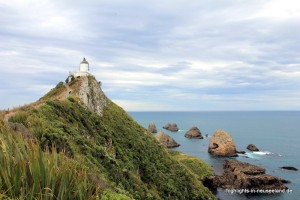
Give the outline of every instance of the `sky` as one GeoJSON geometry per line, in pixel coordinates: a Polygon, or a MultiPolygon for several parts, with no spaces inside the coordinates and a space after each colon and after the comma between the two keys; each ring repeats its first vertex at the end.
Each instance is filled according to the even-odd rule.
{"type": "Polygon", "coordinates": [[[128,111],[206,111],[269,110],[300,110],[300,0],[294,0],[147,0],[143,1],[133,0],[93,0],[85,1],[79,0],[0,0],[0,109],[7,109],[36,101],[58,83],[66,79],[70,71],[77,71],[84,56],[90,64],[90,71],[102,84],[102,89],[109,98],[128,111]]]}

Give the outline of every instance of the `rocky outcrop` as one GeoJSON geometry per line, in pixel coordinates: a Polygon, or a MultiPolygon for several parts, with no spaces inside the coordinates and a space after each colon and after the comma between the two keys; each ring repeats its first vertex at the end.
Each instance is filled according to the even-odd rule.
{"type": "Polygon", "coordinates": [[[158,142],[164,146],[168,148],[171,148],[180,146],[181,145],[177,143],[173,138],[161,131],[160,132],[159,131],[155,137],[158,142]]]}
{"type": "Polygon", "coordinates": [[[290,166],[282,166],[284,167],[279,167],[282,169],[296,171],[298,171],[298,169],[294,167],[290,166]]]}
{"type": "Polygon", "coordinates": [[[164,127],[163,125],[163,128],[172,132],[176,132],[180,129],[178,128],[176,123],[172,123],[171,125],[171,123],[167,123],[164,127]]]}
{"type": "Polygon", "coordinates": [[[228,157],[232,157],[237,156],[236,151],[236,146],[233,140],[229,134],[223,130],[217,130],[211,138],[210,141],[209,145],[208,152],[214,156],[228,157]]]}
{"type": "Polygon", "coordinates": [[[152,133],[157,133],[157,129],[155,124],[153,123],[155,122],[151,122],[148,127],[148,131],[152,133]]]}
{"type": "Polygon", "coordinates": [[[283,184],[284,181],[278,177],[270,175],[265,173],[265,169],[261,167],[249,164],[249,163],[237,161],[238,160],[225,160],[223,167],[224,171],[221,176],[214,176],[210,177],[205,180],[208,186],[209,184],[211,188],[218,187],[233,189],[246,189],[250,191],[265,190],[283,190],[288,188],[283,184]]]}
{"type": "Polygon", "coordinates": [[[203,139],[203,137],[200,131],[197,127],[193,126],[187,133],[186,131],[185,137],[189,138],[202,139],[203,139]]]}
{"type": "Polygon", "coordinates": [[[253,151],[259,151],[259,149],[253,144],[249,144],[247,147],[248,150],[253,151]]]}
{"type": "Polygon", "coordinates": [[[79,91],[76,91],[76,96],[78,96],[80,100],[80,101],[85,107],[91,111],[96,113],[100,116],[104,115],[103,114],[103,111],[108,102],[107,98],[102,90],[98,81],[92,76],[82,76],[84,77],[80,77],[81,81],[81,85],[80,86],[79,91]]]}

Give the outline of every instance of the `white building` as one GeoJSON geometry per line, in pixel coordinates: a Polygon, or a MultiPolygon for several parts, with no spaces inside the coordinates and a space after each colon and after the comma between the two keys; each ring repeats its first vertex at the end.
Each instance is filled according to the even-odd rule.
{"type": "Polygon", "coordinates": [[[73,77],[83,76],[87,76],[91,75],[89,71],[89,64],[84,57],[83,60],[80,64],[79,69],[79,71],[72,72],[69,74],[75,76],[73,77]]]}

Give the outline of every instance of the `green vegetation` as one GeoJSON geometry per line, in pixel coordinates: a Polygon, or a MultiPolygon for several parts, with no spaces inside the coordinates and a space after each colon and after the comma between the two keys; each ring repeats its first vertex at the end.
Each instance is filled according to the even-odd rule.
{"type": "Polygon", "coordinates": [[[43,151],[36,145],[36,141],[32,140],[25,140],[22,136],[8,128],[1,119],[0,124],[0,164],[1,168],[0,173],[0,199],[83,199],[89,197],[94,200],[102,188],[101,185],[92,179],[92,175],[89,169],[85,166],[61,153],[45,151],[43,151]]]}
{"type": "Polygon", "coordinates": [[[170,155],[185,166],[188,170],[190,170],[192,174],[196,175],[197,179],[201,180],[203,178],[207,176],[211,176],[214,175],[214,172],[210,165],[203,161],[198,158],[184,154],[178,151],[173,150],[169,150],[170,155]]]}
{"type": "MultiPolygon", "coordinates": [[[[134,121],[122,108],[110,101],[105,108],[102,117],[85,109],[78,102],[75,98],[70,97],[65,100],[48,100],[53,96],[59,96],[62,87],[60,83],[49,95],[44,97],[45,103],[39,107],[19,112],[8,119],[11,124],[24,126],[28,133],[38,141],[25,140],[6,128],[1,131],[1,141],[12,141],[10,145],[6,142],[0,142],[11,151],[0,151],[1,158],[7,156],[6,160],[8,168],[0,171],[11,175],[11,180],[0,189],[0,193],[10,198],[45,199],[51,196],[60,199],[93,199],[97,196],[102,199],[215,199],[214,195],[198,181],[204,176],[212,173],[211,167],[198,159],[181,154],[174,151],[170,151],[159,145],[152,135],[145,129],[134,121]],[[8,170],[15,170],[15,164],[9,156],[15,158],[24,167],[12,172],[8,170]],[[14,154],[19,149],[19,158],[14,154]],[[28,176],[34,170],[37,174],[28,176]],[[20,190],[14,193],[9,190],[20,190]],[[14,146],[21,146],[13,150],[14,146]],[[72,194],[67,193],[72,190],[72,194]]],[[[5,182],[7,178],[0,176],[0,187],[5,182]]],[[[2,123],[1,127],[6,127],[2,123]]]]}
{"type": "Polygon", "coordinates": [[[52,89],[45,95],[41,98],[40,99],[41,101],[45,101],[45,100],[58,98],[58,96],[62,94],[66,89],[66,87],[65,87],[63,82],[59,82],[56,86],[56,87],[52,89]]]}

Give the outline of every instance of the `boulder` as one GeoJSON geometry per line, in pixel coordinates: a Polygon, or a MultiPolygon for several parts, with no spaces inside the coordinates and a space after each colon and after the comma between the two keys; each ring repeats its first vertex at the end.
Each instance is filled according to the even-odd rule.
{"type": "Polygon", "coordinates": [[[189,138],[202,139],[203,139],[203,137],[200,131],[197,127],[193,126],[187,133],[186,131],[185,137],[189,138]]]}
{"type": "Polygon", "coordinates": [[[229,134],[223,130],[217,130],[211,138],[210,141],[208,151],[211,155],[215,156],[228,157],[233,157],[237,156],[236,151],[236,146],[233,140],[229,134]]]}
{"type": "Polygon", "coordinates": [[[155,137],[158,142],[164,146],[168,148],[171,148],[180,146],[181,145],[177,143],[173,138],[161,131],[160,132],[159,131],[155,137]]]}
{"type": "Polygon", "coordinates": [[[253,151],[259,151],[259,149],[253,144],[249,144],[247,147],[248,150],[253,151]]]}
{"type": "Polygon", "coordinates": [[[219,185],[217,187],[227,188],[242,189],[246,189],[250,191],[265,190],[284,190],[288,188],[283,184],[284,180],[278,177],[270,175],[265,173],[266,170],[264,168],[235,160],[225,160],[223,167],[224,171],[221,176],[216,176],[213,178],[218,180],[210,181],[219,185]]]}
{"type": "Polygon", "coordinates": [[[148,127],[148,131],[152,133],[157,133],[157,129],[154,123],[155,122],[151,122],[148,127]]]}
{"type": "Polygon", "coordinates": [[[178,128],[176,123],[172,123],[171,125],[171,123],[167,123],[164,127],[163,125],[163,128],[172,132],[176,132],[180,129],[178,128]]]}

